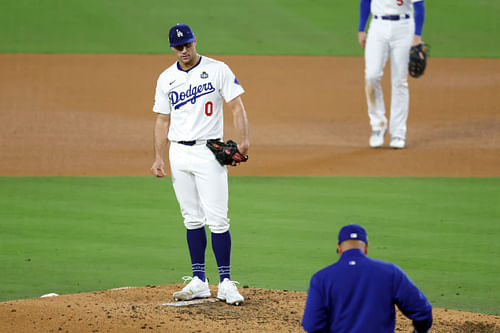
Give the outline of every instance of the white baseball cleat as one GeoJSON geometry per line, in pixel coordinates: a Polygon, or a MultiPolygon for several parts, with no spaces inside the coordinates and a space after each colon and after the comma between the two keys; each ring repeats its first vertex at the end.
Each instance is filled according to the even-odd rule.
{"type": "Polygon", "coordinates": [[[181,290],[172,294],[176,302],[180,300],[184,301],[191,300],[197,298],[201,298],[210,297],[211,293],[209,288],[208,279],[204,282],[197,277],[184,276],[183,278],[184,282],[191,281],[181,290]]]}
{"type": "Polygon", "coordinates": [[[381,147],[382,146],[384,142],[385,130],[373,130],[369,142],[370,147],[375,148],[381,147]]]}
{"type": "Polygon", "coordinates": [[[390,147],[396,149],[401,149],[405,148],[406,144],[405,143],[405,139],[398,137],[393,137],[390,143],[390,147]]]}
{"type": "Polygon", "coordinates": [[[244,301],[244,297],[240,293],[235,285],[240,283],[236,281],[232,281],[226,278],[219,284],[218,289],[218,293],[217,298],[221,300],[225,300],[227,304],[240,305],[244,301]]]}

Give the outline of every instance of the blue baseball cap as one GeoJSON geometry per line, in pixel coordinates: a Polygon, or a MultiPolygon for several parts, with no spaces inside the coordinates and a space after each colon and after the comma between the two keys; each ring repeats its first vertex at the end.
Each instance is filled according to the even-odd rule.
{"type": "Polygon", "coordinates": [[[184,24],[177,24],[170,29],[169,34],[170,47],[175,47],[181,45],[190,43],[195,41],[196,40],[192,30],[188,25],[184,24]]]}
{"type": "Polygon", "coordinates": [[[368,243],[368,241],[367,234],[365,230],[362,226],[354,224],[350,224],[342,227],[339,232],[338,237],[338,244],[342,243],[343,241],[350,240],[359,240],[365,242],[363,243],[368,243]]]}

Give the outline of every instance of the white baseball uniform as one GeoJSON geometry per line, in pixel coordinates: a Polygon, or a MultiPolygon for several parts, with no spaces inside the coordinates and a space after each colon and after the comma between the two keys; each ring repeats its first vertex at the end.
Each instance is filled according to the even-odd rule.
{"type": "Polygon", "coordinates": [[[224,101],[228,102],[241,95],[244,91],[235,76],[227,65],[222,62],[203,56],[196,65],[185,72],[178,63],[173,64],[160,75],[157,83],[153,112],[170,115],[170,125],[168,137],[171,143],[169,151],[169,158],[173,185],[181,210],[185,225],[187,229],[197,229],[207,225],[213,233],[224,233],[229,229],[228,208],[228,193],[227,168],[219,164],[214,155],[205,144],[208,139],[223,139],[223,105],[224,101]]]}
{"type": "Polygon", "coordinates": [[[371,126],[374,131],[379,130],[385,131],[387,127],[387,119],[385,115],[385,107],[382,89],[380,83],[388,56],[391,60],[391,82],[392,88],[390,118],[390,136],[405,139],[407,130],[406,125],[409,109],[408,73],[409,53],[412,43],[415,30],[415,23],[413,17],[413,3],[423,0],[371,0],[371,10],[372,18],[367,36],[365,52],[365,76],[368,111],[371,126]]]}

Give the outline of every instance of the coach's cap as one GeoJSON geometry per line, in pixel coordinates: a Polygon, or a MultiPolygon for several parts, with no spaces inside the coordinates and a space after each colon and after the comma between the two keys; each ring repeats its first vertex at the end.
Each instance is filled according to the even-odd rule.
{"type": "Polygon", "coordinates": [[[342,243],[343,241],[350,240],[359,240],[368,243],[367,234],[365,230],[362,226],[354,224],[350,224],[342,227],[339,232],[338,237],[338,244],[342,243]]]}
{"type": "Polygon", "coordinates": [[[196,40],[192,30],[188,25],[184,24],[177,24],[170,29],[169,34],[170,47],[175,47],[181,45],[190,43],[195,41],[196,40]]]}

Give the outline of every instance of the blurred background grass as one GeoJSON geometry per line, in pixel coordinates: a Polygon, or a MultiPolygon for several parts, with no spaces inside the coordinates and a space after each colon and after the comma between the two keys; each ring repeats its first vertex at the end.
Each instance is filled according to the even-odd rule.
{"type": "MultiPolygon", "coordinates": [[[[198,51],[206,54],[362,56],[362,51],[357,42],[357,33],[359,1],[331,0],[215,0],[211,1],[193,0],[189,3],[167,0],[3,0],[0,3],[0,52],[25,53],[112,53],[140,54],[147,53],[169,53],[168,40],[168,29],[177,22],[190,24],[199,40],[198,51]]],[[[499,57],[500,38],[498,34],[500,11],[500,2],[481,0],[449,0],[431,1],[426,2],[426,20],[424,26],[423,39],[432,46],[432,57],[499,57]]]]}

